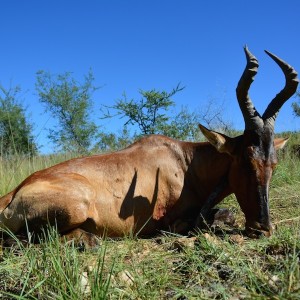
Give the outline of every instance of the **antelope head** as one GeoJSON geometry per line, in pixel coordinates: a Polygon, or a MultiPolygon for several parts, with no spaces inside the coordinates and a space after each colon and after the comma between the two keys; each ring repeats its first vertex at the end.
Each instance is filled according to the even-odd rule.
{"type": "Polygon", "coordinates": [[[246,219],[246,230],[249,235],[261,235],[270,236],[272,233],[272,226],[270,221],[269,208],[269,186],[273,171],[277,164],[277,159],[276,150],[283,147],[286,142],[286,139],[274,139],[274,124],[279,111],[282,106],[296,91],[298,83],[297,74],[295,70],[285,62],[273,54],[267,51],[266,52],[279,66],[285,75],[286,83],[284,87],[269,104],[262,116],[261,116],[254,106],[249,96],[248,91],[253,81],[258,69],[258,61],[245,46],[244,50],[246,55],[247,63],[246,67],[238,83],[236,90],[237,99],[245,121],[245,129],[243,135],[234,138],[200,127],[203,133],[219,152],[224,152],[229,154],[232,161],[228,176],[230,188],[235,195],[246,219]]]}

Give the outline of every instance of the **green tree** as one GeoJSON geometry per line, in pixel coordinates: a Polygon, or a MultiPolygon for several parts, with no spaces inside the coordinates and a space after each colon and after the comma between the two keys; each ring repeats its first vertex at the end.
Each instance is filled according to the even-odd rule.
{"type": "Polygon", "coordinates": [[[187,140],[196,141],[194,140],[199,140],[200,136],[200,131],[198,127],[198,123],[201,118],[198,112],[195,111],[191,113],[187,107],[182,107],[178,114],[170,118],[169,122],[161,125],[158,132],[165,135],[176,139],[187,140]]]}
{"type": "MultiPolygon", "coordinates": [[[[130,125],[134,126],[140,131],[135,133],[131,140],[136,138],[141,135],[154,134],[162,134],[176,139],[196,141],[200,139],[201,134],[197,124],[200,122],[208,127],[213,128],[222,132],[232,131],[232,127],[228,122],[224,120],[224,103],[211,99],[202,107],[201,111],[197,110],[192,112],[186,107],[182,107],[178,114],[169,109],[175,107],[175,103],[171,98],[178,92],[184,89],[178,85],[170,92],[163,91],[161,92],[154,89],[147,91],[140,90],[141,100],[132,99],[128,100],[125,94],[121,100],[117,100],[115,105],[107,107],[108,111],[103,113],[105,118],[118,116],[126,119],[125,126],[130,125]],[[111,108],[116,114],[110,113],[111,108]]],[[[115,134],[108,135],[104,134],[100,139],[102,138],[102,150],[104,145],[110,145],[115,149],[118,142],[115,134]]],[[[107,149],[111,149],[111,146],[108,146],[107,149]]],[[[131,139],[126,138],[127,141],[131,139]]]]}
{"type": "Polygon", "coordinates": [[[297,98],[298,96],[298,101],[299,103],[295,102],[292,103],[293,111],[294,109],[294,114],[299,117],[300,117],[300,96],[300,91],[297,91],[296,96],[297,98]]]}
{"type": "Polygon", "coordinates": [[[100,150],[105,152],[109,151],[113,151],[125,148],[127,146],[133,142],[134,137],[131,136],[127,126],[124,126],[122,130],[120,132],[116,133],[108,133],[103,131],[99,133],[99,134],[97,139],[98,141],[95,147],[94,151],[100,150]]]}
{"type": "Polygon", "coordinates": [[[140,90],[141,98],[140,100],[130,99],[129,101],[124,93],[123,99],[117,100],[115,105],[108,107],[107,106],[108,112],[104,114],[104,117],[113,117],[118,116],[121,118],[126,118],[125,126],[128,125],[133,125],[138,127],[142,135],[158,133],[161,128],[168,122],[170,118],[166,113],[170,107],[174,106],[174,102],[171,98],[178,92],[185,89],[178,84],[171,92],[153,90],[147,91],[140,90]],[[109,114],[111,109],[117,112],[113,115],[109,114]]]}
{"type": "Polygon", "coordinates": [[[54,129],[49,130],[49,137],[58,148],[63,151],[70,151],[85,154],[93,146],[93,142],[97,132],[97,127],[93,121],[89,119],[93,105],[91,98],[92,94],[97,89],[93,85],[94,78],[91,71],[86,75],[82,84],[75,80],[70,72],[63,73],[55,76],[45,71],[38,71],[37,76],[36,89],[38,93],[40,102],[44,104],[46,112],[50,112],[53,117],[57,120],[58,126],[54,129]]]}
{"type": "Polygon", "coordinates": [[[1,147],[0,151],[1,155],[18,154],[24,154],[35,155],[37,152],[37,146],[34,141],[32,133],[32,124],[30,124],[26,116],[26,110],[22,104],[17,100],[19,94],[21,90],[18,86],[11,88],[7,90],[2,86],[0,86],[0,147],[1,147]]]}

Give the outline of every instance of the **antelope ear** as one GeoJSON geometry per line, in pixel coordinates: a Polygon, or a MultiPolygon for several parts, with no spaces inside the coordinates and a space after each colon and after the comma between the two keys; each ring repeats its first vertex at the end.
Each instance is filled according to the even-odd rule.
{"type": "Polygon", "coordinates": [[[276,150],[279,150],[284,148],[289,139],[289,137],[287,138],[278,138],[274,139],[274,145],[276,150]]]}
{"type": "Polygon", "coordinates": [[[204,126],[200,124],[198,126],[203,134],[207,139],[219,152],[224,153],[232,154],[234,150],[235,146],[235,139],[227,136],[223,134],[208,129],[204,126]]]}

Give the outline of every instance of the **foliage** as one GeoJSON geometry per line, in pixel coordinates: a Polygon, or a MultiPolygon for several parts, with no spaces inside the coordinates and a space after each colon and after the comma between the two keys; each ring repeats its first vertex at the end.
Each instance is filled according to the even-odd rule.
{"type": "Polygon", "coordinates": [[[0,96],[0,131],[1,155],[8,155],[17,153],[22,154],[28,154],[33,155],[37,153],[37,146],[34,141],[32,133],[32,124],[30,124],[26,115],[26,111],[22,104],[18,102],[17,98],[21,90],[19,87],[10,88],[8,90],[1,86],[0,85],[0,89],[2,96],[0,96]]]}
{"type": "Polygon", "coordinates": [[[184,106],[177,113],[170,109],[175,107],[175,102],[170,98],[178,92],[184,89],[178,85],[170,92],[163,91],[159,92],[154,89],[149,91],[139,91],[142,96],[141,100],[132,99],[128,100],[125,94],[122,100],[117,100],[116,104],[107,108],[107,112],[104,112],[104,118],[110,118],[115,117],[126,118],[124,125],[126,129],[123,133],[126,132],[125,136],[113,134],[113,133],[108,134],[102,133],[100,138],[101,144],[100,149],[109,150],[120,149],[117,145],[119,140],[126,141],[127,145],[131,141],[143,135],[152,134],[162,134],[177,139],[195,141],[201,139],[201,134],[197,124],[200,122],[210,128],[226,133],[233,133],[232,126],[223,118],[224,107],[212,99],[201,110],[190,111],[188,107],[184,106]],[[129,124],[134,129],[138,129],[130,138],[129,124]],[[111,110],[115,111],[115,114],[111,114],[111,110]]]}
{"type": "Polygon", "coordinates": [[[300,117],[300,91],[297,91],[296,96],[297,98],[298,96],[298,99],[299,103],[295,102],[292,103],[292,107],[294,111],[294,114],[299,117],[300,117]]]}
{"type": "Polygon", "coordinates": [[[49,137],[58,148],[64,151],[70,151],[80,153],[86,153],[91,147],[97,132],[97,127],[94,122],[90,121],[89,115],[90,116],[93,103],[92,104],[91,95],[96,89],[93,85],[94,78],[92,72],[89,72],[85,78],[83,83],[79,83],[73,78],[69,72],[55,76],[45,71],[38,71],[37,76],[36,89],[39,96],[40,102],[44,104],[46,111],[49,111],[59,124],[58,129],[49,129],[49,137]]]}
{"type": "Polygon", "coordinates": [[[97,139],[98,141],[95,146],[94,151],[100,150],[103,152],[119,150],[124,148],[133,142],[134,137],[131,136],[127,126],[124,126],[120,133],[107,133],[103,131],[98,134],[98,138],[97,139]]]}
{"type": "MultiPolygon", "coordinates": [[[[198,127],[198,122],[201,116],[196,112],[190,112],[187,107],[183,107],[175,116],[168,117],[168,122],[162,122],[156,126],[155,134],[161,134],[177,139],[195,141],[200,139],[200,131],[198,127]]],[[[95,151],[99,149],[102,151],[111,151],[118,150],[124,148],[130,144],[142,135],[136,133],[132,135],[129,129],[129,125],[124,125],[123,129],[117,133],[112,133],[100,132],[98,136],[98,143],[96,144],[95,151]]]]}
{"type": "Polygon", "coordinates": [[[170,117],[170,122],[159,125],[158,132],[167,136],[175,138],[175,139],[188,140],[194,141],[199,140],[200,132],[198,125],[199,121],[202,117],[196,111],[190,112],[187,107],[182,107],[178,114],[171,118],[170,117]]]}
{"type": "Polygon", "coordinates": [[[123,95],[123,99],[117,100],[115,105],[108,107],[108,113],[105,114],[105,117],[110,118],[115,116],[119,116],[121,118],[126,118],[125,126],[129,124],[132,125],[137,125],[142,135],[145,135],[157,133],[160,127],[164,125],[169,119],[166,113],[170,107],[174,106],[174,101],[170,98],[183,89],[185,89],[178,84],[171,92],[153,90],[147,91],[139,90],[142,97],[140,100],[132,99],[128,100],[126,94],[123,95]],[[116,115],[111,115],[110,110],[116,111],[116,115]]]}

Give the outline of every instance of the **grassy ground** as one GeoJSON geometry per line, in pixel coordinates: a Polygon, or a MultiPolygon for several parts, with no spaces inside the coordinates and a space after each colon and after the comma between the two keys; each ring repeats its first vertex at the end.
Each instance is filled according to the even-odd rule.
{"type": "MultiPolygon", "coordinates": [[[[61,243],[54,230],[45,236],[45,241],[40,245],[19,246],[8,249],[1,248],[0,257],[0,299],[179,299],[300,299],[300,160],[286,154],[274,174],[271,189],[270,206],[272,218],[276,231],[272,237],[255,240],[248,239],[241,234],[244,219],[233,196],[229,197],[222,203],[222,207],[229,207],[235,214],[237,220],[235,228],[224,228],[217,231],[197,232],[188,237],[176,236],[164,233],[154,239],[137,239],[133,237],[116,240],[104,239],[98,252],[82,251],[71,244],[61,243]]],[[[43,168],[65,158],[47,157],[48,158],[30,159],[18,158],[0,163],[0,193],[5,194],[24,178],[35,170],[43,168]]]]}

